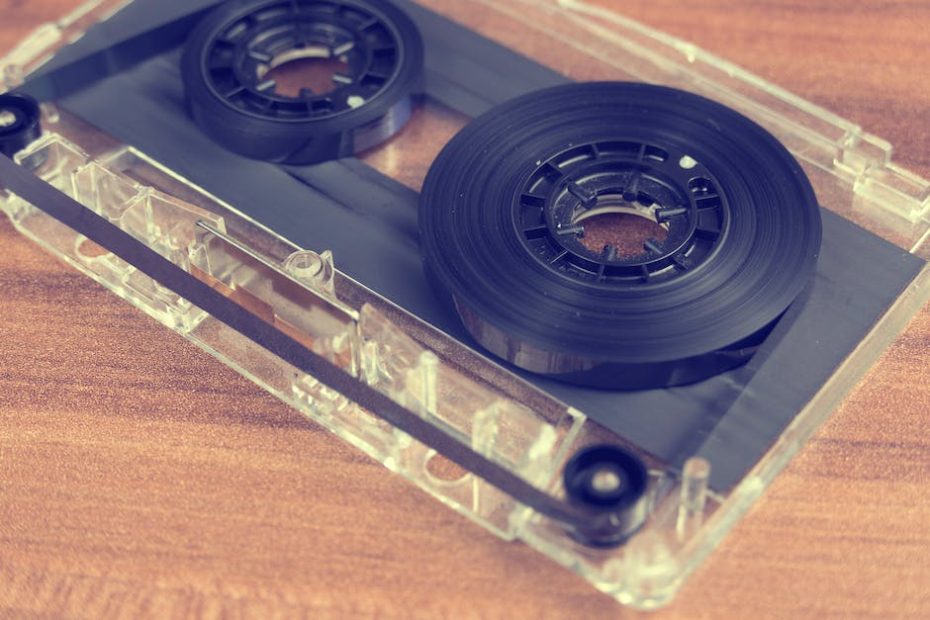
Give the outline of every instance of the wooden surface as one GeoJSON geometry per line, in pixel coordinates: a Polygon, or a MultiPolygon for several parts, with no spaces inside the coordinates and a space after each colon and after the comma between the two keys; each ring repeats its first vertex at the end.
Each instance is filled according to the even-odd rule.
{"type": "MultiPolygon", "coordinates": [[[[0,231],[0,615],[12,617],[305,616],[315,618],[591,618],[636,616],[526,547],[497,540],[283,406],[229,370],[16,235],[4,218],[0,231]]],[[[930,618],[930,441],[928,437],[930,313],[923,312],[844,407],[837,413],[684,588],[676,602],[653,618],[930,618]]],[[[896,144],[900,164],[930,175],[930,83],[926,62],[930,20],[929,3],[772,0],[762,3],[716,0],[602,0],[631,16],[697,43],[859,123],[896,144]]],[[[1,0],[0,47],[7,48],[38,22],[59,16],[76,3],[69,0],[1,0]]]]}

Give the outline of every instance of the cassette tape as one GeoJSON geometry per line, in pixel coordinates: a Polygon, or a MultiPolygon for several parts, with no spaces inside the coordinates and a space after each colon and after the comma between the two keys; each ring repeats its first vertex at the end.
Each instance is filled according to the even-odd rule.
{"type": "Polygon", "coordinates": [[[651,609],[666,604],[928,298],[928,182],[891,162],[891,145],[861,128],[695,47],[582,1],[320,0],[97,0],[36,31],[1,61],[5,93],[0,96],[0,206],[19,232],[347,442],[502,539],[531,546],[625,605],[651,609]]]}

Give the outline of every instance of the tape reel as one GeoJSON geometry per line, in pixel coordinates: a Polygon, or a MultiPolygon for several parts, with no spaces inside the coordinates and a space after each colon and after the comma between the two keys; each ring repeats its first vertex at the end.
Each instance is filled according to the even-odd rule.
{"type": "Polygon", "coordinates": [[[447,145],[429,171],[421,198],[420,227],[424,267],[438,290],[453,304],[468,331],[486,350],[521,368],[572,383],[612,389],[645,389],[691,383],[746,362],[813,275],[821,239],[821,220],[815,195],[799,164],[771,134],[739,113],[703,97],[666,87],[634,83],[589,83],[558,86],[515,99],[474,120],[447,145]],[[597,223],[611,217],[623,220],[611,230],[597,223]]]}
{"type": "Polygon", "coordinates": [[[181,65],[189,108],[196,123],[206,134],[226,148],[250,158],[288,164],[311,164],[352,155],[382,142],[398,131],[409,119],[423,73],[423,43],[415,24],[401,11],[385,0],[241,0],[222,4],[200,22],[188,39],[181,65]],[[315,91],[305,86],[294,92],[285,92],[269,75],[278,67],[296,61],[310,59],[341,62],[344,70],[332,73],[332,82],[315,91]]]}

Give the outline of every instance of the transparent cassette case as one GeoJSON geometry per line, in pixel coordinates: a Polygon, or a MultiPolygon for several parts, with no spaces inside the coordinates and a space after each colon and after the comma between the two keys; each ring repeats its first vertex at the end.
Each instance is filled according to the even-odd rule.
{"type": "MultiPolygon", "coordinates": [[[[564,496],[561,473],[565,461],[581,446],[606,442],[638,447],[492,363],[342,273],[327,247],[300,248],[131,146],[124,145],[50,103],[43,106],[45,135],[14,158],[21,164],[223,294],[460,442],[555,496],[564,496]]],[[[650,468],[652,510],[644,528],[622,547],[601,550],[577,543],[559,524],[523,505],[480,478],[445,461],[442,455],[263,349],[213,317],[15,195],[4,192],[0,205],[18,230],[66,262],[457,511],[506,540],[520,540],[576,572],[621,603],[649,609],[668,603],[689,573],[710,553],[930,296],[927,269],[923,269],[745,477],[725,492],[708,486],[710,463],[695,455],[677,469],[641,450],[650,468]]],[[[852,124],[691,45],[584,2],[547,0],[463,3],[450,0],[422,0],[427,7],[578,80],[632,80],[664,84],[696,92],[738,110],[767,128],[797,156],[813,183],[821,205],[921,259],[930,259],[930,183],[891,162],[891,145],[852,124]]],[[[399,138],[363,156],[369,165],[417,189],[434,155],[467,118],[427,102],[399,138]],[[428,132],[429,144],[417,143],[428,132]]],[[[12,89],[93,24],[108,18],[128,2],[107,0],[88,3],[57,23],[43,25],[1,61],[5,89],[12,89]]]]}

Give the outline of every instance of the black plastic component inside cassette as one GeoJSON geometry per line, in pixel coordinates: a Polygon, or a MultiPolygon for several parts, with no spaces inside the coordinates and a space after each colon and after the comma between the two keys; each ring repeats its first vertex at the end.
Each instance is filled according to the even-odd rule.
{"type": "Polygon", "coordinates": [[[814,192],[798,163],[772,135],[745,117],[709,99],[665,87],[631,83],[588,83],[553,87],[502,104],[471,123],[448,144],[432,166],[421,197],[420,226],[425,268],[456,308],[470,334],[489,351],[521,368],[568,382],[614,389],[658,388],[695,382],[745,363],[812,276],[821,240],[820,215],[814,192]]]}
{"type": "Polygon", "coordinates": [[[193,117],[205,133],[230,150],[252,158],[291,164],[308,164],[349,156],[378,144],[396,133],[410,118],[414,94],[419,90],[423,64],[423,43],[415,25],[403,12],[383,0],[294,0],[242,0],[222,4],[200,22],[189,37],[181,64],[188,103],[193,117]],[[286,85],[276,72],[304,61],[314,62],[324,70],[312,86],[305,80],[286,85]]]}
{"type": "Polygon", "coordinates": [[[35,140],[41,135],[41,126],[40,122],[41,112],[38,102],[27,96],[15,93],[0,94],[0,152],[11,157],[35,140]]]}
{"type": "Polygon", "coordinates": [[[599,509],[609,516],[599,522],[591,522],[580,528],[570,528],[569,532],[579,541],[593,546],[606,547],[622,544],[638,531],[646,520],[649,512],[648,491],[649,478],[646,467],[636,455],[621,447],[610,445],[589,446],[576,453],[565,466],[563,473],[563,482],[569,502],[599,509]]]}

